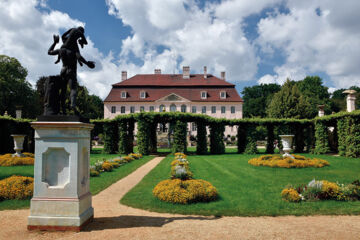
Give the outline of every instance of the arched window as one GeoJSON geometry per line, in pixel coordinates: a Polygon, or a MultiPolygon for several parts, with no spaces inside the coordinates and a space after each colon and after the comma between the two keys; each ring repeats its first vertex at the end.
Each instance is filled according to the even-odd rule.
{"type": "Polygon", "coordinates": [[[171,104],[170,106],[170,110],[171,112],[175,112],[176,110],[176,105],[175,104],[171,104]]]}
{"type": "Polygon", "coordinates": [[[186,107],[187,109],[186,105],[181,105],[181,112],[185,112],[184,113],[187,111],[186,107]]]}
{"type": "Polygon", "coordinates": [[[159,110],[159,112],[165,112],[165,106],[164,105],[160,105],[159,110]]]}

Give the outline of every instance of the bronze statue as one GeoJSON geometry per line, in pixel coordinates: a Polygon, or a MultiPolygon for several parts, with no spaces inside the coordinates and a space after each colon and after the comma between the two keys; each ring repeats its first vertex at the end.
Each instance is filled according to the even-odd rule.
{"type": "Polygon", "coordinates": [[[77,87],[77,62],[82,66],[84,64],[91,68],[95,68],[95,63],[91,61],[86,61],[81,55],[79,49],[78,42],[82,48],[87,42],[84,33],[84,27],[79,27],[77,28],[71,28],[62,35],[63,45],[58,49],[54,49],[57,43],[59,43],[59,35],[54,35],[53,37],[54,41],[48,51],[48,55],[58,55],[58,60],[54,63],[57,64],[61,59],[62,65],[60,75],[48,77],[45,84],[45,94],[44,115],[56,115],[61,114],[66,115],[65,103],[66,91],[68,84],[71,90],[70,94],[71,108],[77,115],[76,105],[77,87]]]}

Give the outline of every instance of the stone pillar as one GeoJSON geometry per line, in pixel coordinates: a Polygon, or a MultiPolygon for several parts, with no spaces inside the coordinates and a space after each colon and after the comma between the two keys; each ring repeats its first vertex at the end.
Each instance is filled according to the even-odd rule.
{"type": "Polygon", "coordinates": [[[16,119],[21,119],[22,117],[22,106],[16,106],[16,119]]]}
{"type": "Polygon", "coordinates": [[[93,127],[92,124],[77,122],[34,122],[30,124],[35,130],[35,151],[34,180],[34,194],[31,200],[30,215],[28,218],[28,230],[63,230],[80,231],[85,224],[92,220],[93,216],[93,209],[91,203],[91,194],[89,190],[89,186],[90,132],[93,127]]]}
{"type": "Polygon", "coordinates": [[[348,94],[346,99],[347,105],[347,112],[351,112],[355,110],[356,106],[355,108],[355,104],[356,96],[355,95],[356,91],[354,90],[346,90],[342,93],[348,94]]]}
{"type": "Polygon", "coordinates": [[[319,117],[323,117],[325,115],[324,110],[325,105],[318,105],[318,110],[319,108],[318,115],[319,117]]]}

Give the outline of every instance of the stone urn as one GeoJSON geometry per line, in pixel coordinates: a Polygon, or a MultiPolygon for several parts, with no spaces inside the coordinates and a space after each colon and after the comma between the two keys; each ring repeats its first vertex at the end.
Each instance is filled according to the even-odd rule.
{"type": "Polygon", "coordinates": [[[23,146],[24,140],[26,135],[21,135],[13,134],[15,135],[10,135],[13,137],[14,141],[14,147],[15,153],[11,156],[16,157],[14,156],[18,157],[22,157],[25,156],[20,152],[23,150],[23,146]]]}
{"type": "Polygon", "coordinates": [[[290,154],[291,148],[294,135],[279,135],[279,136],[281,139],[283,147],[283,151],[285,152],[283,155],[283,157],[288,157],[295,158],[291,155],[290,154]]]}

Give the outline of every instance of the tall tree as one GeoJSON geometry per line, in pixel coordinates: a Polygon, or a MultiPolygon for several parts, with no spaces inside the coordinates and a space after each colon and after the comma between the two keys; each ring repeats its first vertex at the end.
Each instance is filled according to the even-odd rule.
{"type": "Polygon", "coordinates": [[[306,97],[310,105],[309,112],[309,117],[312,118],[316,117],[318,114],[318,105],[325,105],[325,111],[327,114],[331,113],[330,102],[330,95],[328,92],[328,88],[324,86],[321,78],[317,76],[307,76],[306,78],[296,83],[301,94],[305,97],[306,97]]]}
{"type": "Polygon", "coordinates": [[[38,96],[35,90],[31,88],[31,84],[26,80],[27,70],[21,65],[19,61],[15,58],[4,55],[0,55],[0,113],[7,111],[9,115],[14,116],[17,106],[21,106],[22,110],[22,116],[29,118],[34,118],[39,115],[41,106],[40,105],[38,96]]]}
{"type": "Polygon", "coordinates": [[[301,94],[298,88],[296,83],[288,79],[284,84],[279,92],[275,93],[269,105],[268,106],[266,111],[269,117],[276,118],[299,118],[297,119],[306,118],[311,118],[310,111],[310,103],[308,102],[306,97],[301,94]]]}
{"type": "Polygon", "coordinates": [[[243,111],[244,117],[266,117],[267,113],[266,112],[266,108],[267,106],[270,102],[273,95],[281,89],[281,86],[277,84],[260,84],[262,85],[257,85],[250,87],[245,87],[242,92],[244,103],[243,107],[243,111]]]}

